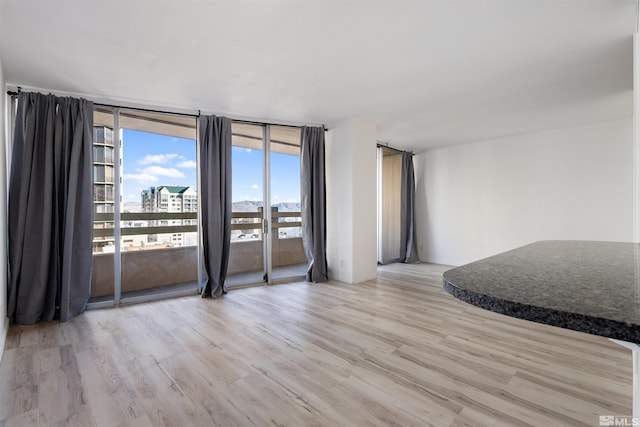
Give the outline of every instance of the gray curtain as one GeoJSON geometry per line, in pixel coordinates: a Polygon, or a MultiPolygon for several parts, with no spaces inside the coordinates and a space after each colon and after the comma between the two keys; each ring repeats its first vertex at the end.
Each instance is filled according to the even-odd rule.
{"type": "Polygon", "coordinates": [[[413,154],[410,152],[402,152],[401,183],[401,193],[400,240],[400,255],[399,260],[405,263],[418,261],[417,253],[415,243],[414,213],[415,207],[415,183],[413,163],[413,154]]]}
{"type": "Polygon", "coordinates": [[[225,117],[207,116],[200,116],[199,125],[200,169],[201,195],[200,199],[202,216],[203,264],[205,282],[201,290],[202,297],[217,297],[228,292],[225,283],[228,266],[231,235],[231,214],[232,210],[231,193],[231,120],[225,117]]]}
{"type": "Polygon", "coordinates": [[[306,276],[306,280],[312,282],[322,282],[328,280],[328,269],[326,257],[326,195],[325,172],[325,132],[323,127],[303,127],[301,133],[301,213],[303,228],[303,245],[309,265],[306,276]]]}
{"type": "Polygon", "coordinates": [[[92,168],[93,103],[85,100],[21,92],[18,101],[10,176],[8,217],[9,235],[9,272],[8,313],[11,323],[25,325],[56,319],[66,321],[83,311],[91,292],[93,216],[92,168]]]}

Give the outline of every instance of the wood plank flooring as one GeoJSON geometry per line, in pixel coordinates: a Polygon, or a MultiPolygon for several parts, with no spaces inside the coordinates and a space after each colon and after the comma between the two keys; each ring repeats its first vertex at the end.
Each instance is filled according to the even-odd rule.
{"type": "Polygon", "coordinates": [[[189,297],[110,309],[89,311],[69,322],[10,328],[4,359],[0,365],[0,426],[112,426],[131,427],[160,426],[389,426],[522,426],[599,425],[598,415],[630,415],[632,370],[630,352],[602,338],[502,316],[465,304],[443,292],[441,285],[443,265],[395,265],[380,267],[377,280],[357,285],[297,283],[235,290],[217,300],[189,297]]]}

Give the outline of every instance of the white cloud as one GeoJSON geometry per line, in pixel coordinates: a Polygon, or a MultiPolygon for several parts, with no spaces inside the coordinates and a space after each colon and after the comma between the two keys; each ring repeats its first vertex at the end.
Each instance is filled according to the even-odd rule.
{"type": "Polygon", "coordinates": [[[250,187],[255,190],[259,190],[260,187],[256,184],[254,184],[250,187]]]}
{"type": "Polygon", "coordinates": [[[142,159],[141,159],[136,162],[142,165],[153,164],[165,164],[171,160],[179,156],[178,154],[172,153],[165,154],[147,155],[142,159]]]}
{"type": "Polygon", "coordinates": [[[143,187],[147,187],[158,184],[160,180],[160,177],[179,178],[184,178],[184,173],[174,168],[168,168],[160,166],[149,166],[142,169],[135,169],[139,173],[129,174],[125,174],[124,177],[125,182],[134,182],[143,187]]]}
{"type": "Polygon", "coordinates": [[[195,161],[191,160],[185,160],[179,163],[178,163],[177,167],[184,168],[196,168],[197,165],[195,161]]]}
{"type": "Polygon", "coordinates": [[[143,172],[138,174],[124,174],[124,180],[125,182],[129,181],[133,181],[144,187],[146,187],[155,184],[159,179],[155,176],[143,172]]]}
{"type": "Polygon", "coordinates": [[[185,176],[184,173],[174,168],[167,168],[160,166],[150,166],[143,169],[142,172],[151,175],[158,176],[162,176],[176,178],[182,178],[185,176]]]}

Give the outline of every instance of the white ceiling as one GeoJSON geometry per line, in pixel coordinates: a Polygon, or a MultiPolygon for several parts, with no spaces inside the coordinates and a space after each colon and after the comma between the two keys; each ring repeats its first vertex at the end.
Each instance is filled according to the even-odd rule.
{"type": "Polygon", "coordinates": [[[192,110],[273,121],[335,125],[339,121],[358,117],[378,124],[378,139],[400,148],[421,151],[431,147],[632,116],[632,35],[636,29],[635,0],[313,1],[196,1],[0,0],[0,57],[8,84],[86,95],[100,101],[192,110]]]}

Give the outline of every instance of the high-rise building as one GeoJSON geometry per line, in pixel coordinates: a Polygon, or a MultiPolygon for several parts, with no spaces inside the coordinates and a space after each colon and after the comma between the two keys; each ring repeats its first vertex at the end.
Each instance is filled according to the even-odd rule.
{"type": "MultiPolygon", "coordinates": [[[[192,212],[197,212],[198,208],[197,191],[190,186],[163,185],[146,189],[141,192],[141,202],[142,212],[165,212],[169,213],[192,212]]],[[[149,237],[150,240],[154,239],[154,241],[171,243],[178,246],[187,246],[196,245],[197,241],[197,233],[193,232],[187,233],[173,233],[159,234],[154,237],[149,237]]],[[[196,225],[197,219],[165,219],[167,220],[154,221],[150,226],[196,225]]]]}
{"type": "MultiPolygon", "coordinates": [[[[115,195],[115,176],[114,172],[116,158],[113,133],[113,129],[103,126],[94,126],[93,133],[93,152],[94,156],[93,169],[93,192],[94,214],[113,214],[116,206],[115,195]]],[[[114,237],[113,236],[94,236],[93,243],[93,252],[103,252],[104,246],[112,246],[114,242],[114,237]]],[[[109,220],[102,220],[97,217],[93,224],[95,229],[113,228],[113,219],[109,220]]]]}

